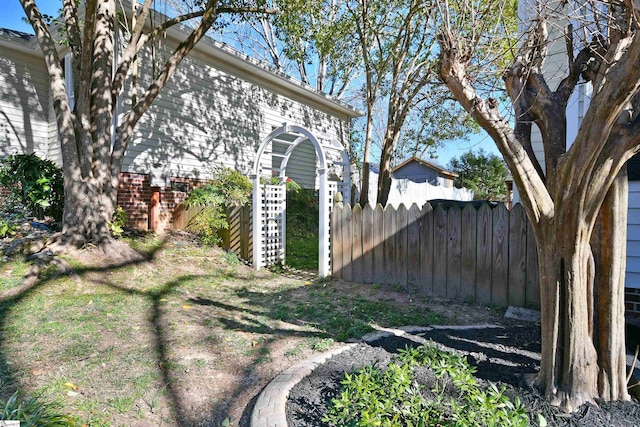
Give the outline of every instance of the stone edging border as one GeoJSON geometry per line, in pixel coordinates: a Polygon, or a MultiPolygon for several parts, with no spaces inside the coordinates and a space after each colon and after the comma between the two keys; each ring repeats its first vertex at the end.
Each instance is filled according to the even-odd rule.
{"type": "Polygon", "coordinates": [[[263,389],[258,398],[253,409],[250,422],[250,427],[286,427],[287,425],[285,406],[290,390],[300,381],[314,370],[318,366],[330,358],[354,347],[356,343],[345,345],[323,353],[308,360],[302,362],[287,369],[276,377],[263,389]]]}

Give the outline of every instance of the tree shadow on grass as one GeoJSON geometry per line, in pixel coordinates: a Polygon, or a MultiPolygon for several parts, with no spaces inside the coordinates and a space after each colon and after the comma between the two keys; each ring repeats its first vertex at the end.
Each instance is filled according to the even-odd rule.
{"type": "MultiPolygon", "coordinates": [[[[245,406],[270,379],[259,368],[261,355],[267,355],[286,338],[317,340],[332,338],[337,341],[358,337],[371,330],[371,322],[383,326],[437,323],[437,319],[421,307],[396,307],[396,302],[387,302],[383,307],[373,291],[366,298],[351,291],[349,287],[337,290],[330,284],[319,282],[307,285],[273,286],[267,290],[250,287],[257,279],[251,275],[244,276],[215,270],[210,274],[176,274],[169,277],[154,277],[146,289],[124,280],[120,282],[109,274],[117,272],[128,272],[126,268],[143,264],[156,260],[156,255],[165,248],[166,242],[160,242],[142,258],[101,266],[70,267],[54,257],[55,272],[43,265],[32,265],[22,285],[0,294],[0,376],[13,385],[4,390],[11,393],[18,389],[18,367],[10,364],[8,350],[6,328],[14,306],[26,303],[26,299],[36,291],[50,285],[62,273],[85,278],[96,286],[107,288],[143,301],[147,313],[142,328],[149,329],[150,348],[153,352],[154,372],[156,372],[177,425],[219,425],[229,416],[234,424],[246,425],[249,413],[245,406]],[[222,398],[207,405],[207,415],[193,413],[191,398],[193,394],[186,393],[172,355],[179,346],[171,329],[171,322],[187,321],[199,327],[199,333],[206,332],[207,322],[215,322],[218,328],[229,333],[232,339],[241,334],[260,338],[248,348],[252,354],[236,366],[234,382],[222,398]],[[210,284],[214,287],[228,279],[238,282],[226,290],[232,298],[220,300],[190,291],[190,283],[210,284]],[[172,296],[190,309],[169,311],[165,302],[172,296]],[[243,419],[238,420],[244,409],[243,419]]],[[[217,361],[223,356],[215,349],[207,347],[208,356],[217,361]]],[[[144,342],[134,343],[142,348],[144,342]]],[[[290,364],[297,362],[292,358],[290,364]]]]}
{"type": "MultiPolygon", "coordinates": [[[[164,248],[166,242],[161,242],[141,258],[102,266],[71,267],[56,257],[50,263],[34,262],[25,276],[22,284],[0,294],[0,394],[0,398],[6,398],[20,389],[19,378],[24,378],[23,372],[17,372],[18,367],[10,362],[9,358],[16,360],[16,354],[8,354],[7,327],[13,308],[26,302],[31,295],[50,286],[62,274],[75,276],[81,278],[91,273],[98,273],[99,278],[92,277],[87,280],[98,286],[104,286],[123,294],[134,296],[146,301],[148,325],[153,334],[152,348],[158,372],[161,378],[161,387],[165,392],[177,425],[200,425],[213,423],[217,425],[229,416],[230,403],[246,396],[246,384],[251,385],[255,367],[249,362],[238,373],[237,383],[222,401],[214,402],[207,417],[194,416],[190,409],[192,405],[185,398],[181,385],[172,369],[171,351],[173,343],[167,329],[171,314],[167,312],[164,302],[171,294],[186,288],[187,284],[195,280],[213,282],[222,280],[219,273],[193,275],[189,274],[179,275],[167,281],[160,279],[158,285],[149,290],[130,287],[125,283],[114,283],[107,274],[153,261],[157,253],[164,248]]],[[[216,318],[226,331],[238,331],[266,335],[270,337],[259,342],[253,350],[256,354],[267,354],[276,339],[284,337],[298,337],[302,338],[325,337],[325,334],[277,327],[271,324],[272,314],[264,314],[259,310],[246,310],[236,306],[222,303],[200,296],[196,296],[185,301],[203,309],[196,321],[203,325],[208,319],[216,318]]],[[[26,360],[32,356],[25,354],[26,360]]],[[[245,278],[249,282],[255,279],[245,278]]]]}

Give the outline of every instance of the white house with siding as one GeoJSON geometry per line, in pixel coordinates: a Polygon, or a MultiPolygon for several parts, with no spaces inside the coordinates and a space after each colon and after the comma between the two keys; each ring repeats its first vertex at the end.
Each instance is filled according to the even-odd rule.
{"type": "MultiPolygon", "coordinates": [[[[627,298],[627,312],[640,316],[640,158],[636,156],[628,162],[629,193],[628,198],[627,249],[625,290],[627,298]]],[[[575,9],[570,16],[564,14],[563,18],[550,27],[550,32],[547,58],[543,67],[546,79],[550,88],[555,89],[566,74],[567,65],[566,44],[565,39],[561,32],[573,21],[575,28],[579,28],[580,22],[583,18],[579,18],[578,14],[587,13],[576,7],[577,3],[571,3],[575,9]]],[[[574,141],[583,118],[589,106],[591,93],[591,84],[583,81],[577,87],[570,99],[567,108],[567,150],[574,141]]],[[[529,16],[535,16],[534,1],[519,1],[520,34],[524,34],[530,22],[529,16]]],[[[537,158],[544,171],[545,167],[541,132],[534,123],[532,133],[532,144],[537,158]]],[[[516,189],[514,189],[514,203],[520,200],[516,189]]],[[[547,9],[552,9],[553,3],[547,9]]],[[[568,9],[565,2],[564,7],[568,9]]]]}
{"type": "MultiPolygon", "coordinates": [[[[160,197],[165,220],[170,217],[170,211],[184,196],[185,185],[177,186],[178,181],[191,187],[195,181],[207,177],[213,166],[226,166],[249,175],[260,142],[274,129],[285,123],[300,126],[326,138],[335,139],[347,147],[351,119],[362,113],[291,78],[222,44],[209,39],[203,39],[182,63],[156,101],[139,122],[123,163],[121,191],[117,202],[129,211],[130,225],[145,228],[148,219],[150,176],[154,185],[162,185],[160,197]]],[[[0,32],[0,158],[15,153],[33,153],[61,164],[60,152],[46,66],[34,36],[2,28],[0,32]]],[[[166,60],[169,51],[186,37],[188,28],[176,26],[166,32],[166,37],[157,40],[153,52],[149,49],[141,53],[138,87],[144,90],[149,85],[154,70],[166,60]]],[[[316,185],[316,154],[311,143],[302,143],[290,157],[286,175],[304,186],[312,188],[316,185]]],[[[131,90],[129,84],[119,98],[118,115],[130,105],[131,90]]],[[[160,22],[162,15],[156,14],[156,22],[160,22]]],[[[65,48],[61,46],[61,56],[65,55],[65,48]]]]}

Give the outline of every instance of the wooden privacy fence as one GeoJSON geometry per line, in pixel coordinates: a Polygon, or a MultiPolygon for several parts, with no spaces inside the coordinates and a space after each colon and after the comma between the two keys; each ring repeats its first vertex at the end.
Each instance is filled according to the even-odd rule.
{"type": "Polygon", "coordinates": [[[485,202],[477,208],[471,203],[466,203],[463,209],[456,205],[446,208],[442,205],[432,206],[427,203],[421,208],[414,204],[408,211],[403,204],[399,208],[376,206],[334,206],[331,225],[332,261],[332,276],[349,281],[368,283],[398,284],[428,296],[454,298],[504,306],[539,307],[539,296],[537,257],[534,236],[522,206],[517,204],[510,212],[502,203],[493,209],[485,202]]]}
{"type": "MultiPolygon", "coordinates": [[[[229,224],[229,228],[218,232],[222,242],[222,247],[226,250],[234,252],[240,258],[248,261],[252,260],[253,253],[252,242],[252,210],[250,205],[231,207],[226,210],[227,219],[229,224]]],[[[176,209],[173,219],[173,229],[187,229],[189,224],[197,214],[201,212],[204,206],[194,206],[186,207],[182,206],[176,209]]]]}

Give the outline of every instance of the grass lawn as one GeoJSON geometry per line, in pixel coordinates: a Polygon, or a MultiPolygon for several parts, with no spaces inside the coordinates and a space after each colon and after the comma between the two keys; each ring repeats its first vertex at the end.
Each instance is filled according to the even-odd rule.
{"type": "Polygon", "coordinates": [[[276,374],[314,352],[326,350],[339,341],[361,336],[377,325],[387,327],[414,324],[454,323],[459,319],[445,314],[475,311],[486,314],[487,308],[468,306],[460,310],[446,303],[444,310],[432,309],[431,302],[402,290],[373,285],[359,285],[337,281],[305,281],[268,272],[256,273],[232,255],[215,248],[200,247],[183,236],[176,235],[163,242],[155,237],[133,241],[140,250],[156,250],[153,261],[108,266],[92,252],[83,252],[63,259],[74,271],[64,273],[52,266],[46,269],[42,280],[30,289],[18,289],[29,264],[21,260],[10,260],[0,266],[0,398],[5,399],[15,391],[40,394],[44,399],[61,403],[64,411],[90,426],[205,424],[220,425],[228,418],[231,425],[238,425],[248,403],[276,374]]]}

